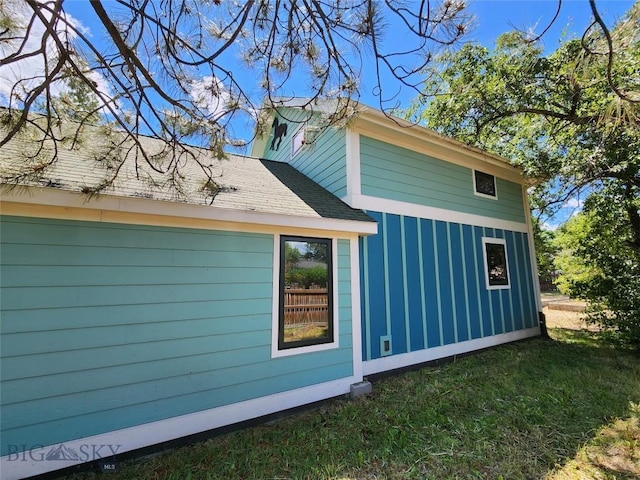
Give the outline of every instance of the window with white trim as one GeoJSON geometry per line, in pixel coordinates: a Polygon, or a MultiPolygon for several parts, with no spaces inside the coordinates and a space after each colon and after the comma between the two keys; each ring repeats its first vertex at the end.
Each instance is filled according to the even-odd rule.
{"type": "Polygon", "coordinates": [[[312,125],[304,125],[297,130],[293,136],[291,144],[292,146],[292,158],[301,150],[310,148],[315,142],[320,131],[320,127],[312,125]]]}
{"type": "Polygon", "coordinates": [[[496,181],[495,176],[478,170],[473,170],[474,178],[474,193],[477,195],[497,199],[497,194],[496,181]]]}
{"type": "Polygon", "coordinates": [[[295,349],[301,347],[310,347],[334,343],[333,280],[332,239],[286,236],[280,236],[279,285],[277,339],[278,350],[295,349]]]}
{"type": "Polygon", "coordinates": [[[487,289],[506,289],[510,288],[510,283],[506,244],[505,239],[482,237],[485,277],[487,289]]]}
{"type": "Polygon", "coordinates": [[[292,149],[292,157],[296,155],[301,148],[305,145],[305,127],[300,127],[293,136],[291,141],[292,149]]]}

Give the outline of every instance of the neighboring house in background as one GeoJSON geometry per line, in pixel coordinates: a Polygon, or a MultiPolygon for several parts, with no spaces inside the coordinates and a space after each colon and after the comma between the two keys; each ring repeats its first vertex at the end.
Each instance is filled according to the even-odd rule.
{"type": "MultiPolygon", "coordinates": [[[[195,168],[185,173],[186,196],[179,201],[124,170],[112,188],[91,201],[79,191],[98,174],[86,151],[65,151],[47,178],[20,191],[2,190],[0,229],[2,277],[1,375],[2,478],[21,478],[97,459],[92,445],[108,445],[98,455],[129,451],[341,395],[370,375],[539,334],[539,301],[524,178],[505,161],[364,107],[346,128],[319,128],[320,114],[292,106],[281,109],[276,130],[254,144],[251,158],[236,156],[210,167],[219,189],[214,198],[207,178],[195,168]],[[313,293],[286,277],[301,274],[290,267],[313,270],[324,265],[329,275],[315,281],[313,293]],[[285,305],[285,298],[318,298],[313,308],[285,305]],[[287,263],[287,255],[307,257],[287,263]],[[300,329],[302,318],[312,319],[300,329]]],[[[30,147],[15,141],[0,152],[0,167],[5,168],[30,147]]]]}

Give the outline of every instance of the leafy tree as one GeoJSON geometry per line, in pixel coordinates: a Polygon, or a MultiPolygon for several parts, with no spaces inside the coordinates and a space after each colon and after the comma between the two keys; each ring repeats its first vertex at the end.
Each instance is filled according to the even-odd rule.
{"type": "Polygon", "coordinates": [[[312,260],[320,262],[327,262],[327,244],[320,242],[307,242],[307,251],[304,255],[305,259],[312,260]]]}
{"type": "Polygon", "coordinates": [[[637,295],[627,294],[637,282],[640,254],[640,44],[640,1],[611,30],[605,25],[592,0],[593,22],[581,38],[565,41],[555,52],[545,56],[539,40],[526,38],[519,32],[508,33],[499,38],[494,50],[471,44],[440,57],[438,62],[426,70],[426,79],[422,93],[407,115],[442,133],[510,159],[540,181],[531,191],[533,206],[542,214],[549,214],[579,193],[586,197],[585,210],[588,214],[589,238],[580,241],[574,229],[572,238],[582,246],[574,251],[584,268],[571,281],[573,293],[578,291],[593,303],[592,319],[634,338],[633,325],[638,313],[637,295]]]}
{"type": "MultiPolygon", "coordinates": [[[[601,193],[591,197],[585,206],[585,211],[573,217],[562,226],[555,241],[560,251],[555,260],[557,267],[564,273],[560,278],[559,287],[562,292],[572,296],[589,300],[588,321],[602,326],[614,336],[620,343],[640,350],[640,255],[633,249],[627,217],[621,209],[622,202],[611,201],[625,195],[625,191],[607,191],[606,195],[601,193]]],[[[616,185],[607,186],[616,190],[616,185]]],[[[640,201],[636,202],[640,209],[640,201]]]]}
{"type": "Polygon", "coordinates": [[[309,288],[313,285],[320,287],[325,287],[327,283],[328,274],[326,266],[318,265],[317,266],[304,268],[294,268],[287,272],[285,280],[287,284],[294,284],[302,288],[309,288]]]}
{"type": "MultiPolygon", "coordinates": [[[[541,41],[524,38],[518,31],[500,36],[493,51],[480,45],[468,44],[458,51],[444,54],[427,70],[423,91],[409,110],[408,116],[444,134],[503,156],[522,166],[529,175],[543,180],[534,191],[534,207],[549,213],[580,191],[588,192],[600,189],[603,181],[613,180],[636,190],[639,184],[640,154],[640,28],[640,2],[636,4],[611,32],[596,20],[581,39],[568,40],[549,56],[544,56],[541,41]]],[[[625,214],[630,216],[635,241],[640,248],[640,221],[631,207],[625,214]]]]}
{"type": "MultiPolygon", "coordinates": [[[[328,2],[313,0],[223,2],[219,0],[90,0],[84,3],[85,12],[102,28],[89,34],[67,11],[70,0],[0,0],[0,100],[7,108],[0,110],[0,148],[30,126],[43,144],[54,144],[49,161],[25,161],[25,172],[2,180],[13,183],[54,163],[59,145],[76,138],[85,125],[95,123],[97,114],[119,134],[111,136],[112,171],[119,171],[125,156],[115,157],[116,152],[136,150],[128,157],[158,173],[165,173],[175,188],[185,161],[199,162],[204,173],[209,174],[209,162],[200,160],[187,145],[207,146],[215,157],[222,158],[226,146],[246,143],[233,137],[233,126],[239,122],[257,122],[256,134],[265,132],[267,112],[293,93],[296,85],[306,81],[307,107],[319,99],[333,99],[333,109],[325,117],[328,125],[345,121],[355,108],[348,98],[357,99],[363,87],[360,83],[364,63],[374,63],[376,74],[370,87],[379,93],[381,107],[387,104],[401,86],[415,88],[420,73],[438,47],[455,43],[464,33],[469,19],[460,1],[417,1],[410,6],[395,1],[347,0],[328,2]],[[68,99],[85,105],[96,97],[99,106],[67,114],[77,122],[76,132],[60,129],[60,117],[68,103],[60,92],[70,87],[83,98],[68,99]],[[393,20],[401,25],[405,48],[401,51],[389,50],[385,43],[386,25],[393,20]],[[139,139],[142,133],[165,142],[164,156],[150,151],[139,139]],[[250,72],[239,76],[239,68],[250,72]]],[[[113,178],[91,188],[96,191],[109,186],[113,178]]]]}
{"type": "Polygon", "coordinates": [[[555,233],[542,227],[538,218],[534,216],[533,221],[533,226],[535,249],[536,257],[538,268],[538,275],[541,286],[546,286],[551,287],[555,285],[556,281],[556,268],[554,261],[557,254],[557,248],[554,243],[555,233]]]}
{"type": "Polygon", "coordinates": [[[579,298],[582,296],[577,292],[583,292],[586,286],[593,283],[595,278],[601,275],[601,270],[595,266],[587,264],[587,253],[584,246],[588,245],[591,227],[597,220],[593,214],[579,213],[572,217],[559,228],[554,239],[554,244],[558,251],[553,261],[555,266],[562,273],[557,282],[558,289],[563,294],[579,298]]]}
{"type": "Polygon", "coordinates": [[[293,268],[297,266],[301,258],[301,254],[299,250],[289,242],[285,242],[285,261],[286,269],[293,268]]]}
{"type": "MultiPolygon", "coordinates": [[[[67,72],[66,88],[61,90],[50,98],[50,107],[54,112],[56,118],[62,121],[82,122],[94,125],[98,125],[102,123],[102,119],[99,113],[101,108],[98,98],[89,87],[74,75],[67,72]]],[[[36,110],[45,110],[46,106],[42,101],[36,105],[36,110]]]]}

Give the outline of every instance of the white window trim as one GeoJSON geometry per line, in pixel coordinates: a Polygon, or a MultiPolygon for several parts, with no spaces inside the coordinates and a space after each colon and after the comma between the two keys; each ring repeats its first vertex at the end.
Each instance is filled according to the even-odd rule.
{"type": "Polygon", "coordinates": [[[484,198],[495,200],[498,200],[498,196],[497,177],[490,173],[480,170],[472,169],[472,180],[474,195],[484,198]],[[495,196],[485,194],[481,192],[478,192],[477,188],[476,177],[476,171],[487,175],[491,175],[493,177],[494,181],[495,196]]]}
{"type": "Polygon", "coordinates": [[[291,138],[291,158],[294,158],[299,152],[305,148],[305,144],[304,140],[305,134],[305,129],[304,125],[300,126],[294,133],[291,138]],[[297,140],[299,140],[299,144],[298,148],[296,148],[297,140]]]}
{"type": "Polygon", "coordinates": [[[494,290],[511,289],[511,284],[510,271],[508,259],[508,254],[506,240],[501,238],[486,237],[482,237],[483,266],[486,285],[487,290],[494,290]],[[486,248],[486,244],[500,244],[504,246],[505,256],[505,264],[507,272],[507,285],[490,285],[488,262],[486,248]]]}
{"type": "Polygon", "coordinates": [[[333,316],[332,314],[333,328],[333,341],[329,343],[324,343],[316,345],[289,348],[280,350],[278,347],[279,319],[280,295],[280,234],[274,234],[273,260],[273,281],[272,324],[271,357],[275,358],[335,349],[339,348],[339,338],[340,334],[339,330],[338,279],[338,267],[337,238],[330,238],[332,250],[332,279],[333,285],[332,292],[333,316]]]}

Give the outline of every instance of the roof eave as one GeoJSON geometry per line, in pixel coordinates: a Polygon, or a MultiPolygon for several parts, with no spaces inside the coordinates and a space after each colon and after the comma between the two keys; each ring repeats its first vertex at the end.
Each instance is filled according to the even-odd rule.
{"type": "Polygon", "coordinates": [[[91,199],[79,192],[45,187],[23,187],[7,190],[5,184],[0,202],[4,216],[17,212],[27,216],[47,216],[51,218],[74,218],[73,211],[82,212],[94,220],[106,222],[176,226],[188,226],[189,219],[196,223],[193,228],[207,228],[207,223],[213,228],[225,229],[225,225],[234,230],[241,230],[230,225],[253,225],[275,230],[310,230],[349,234],[368,235],[377,233],[377,223],[373,221],[366,221],[278,214],[245,210],[223,208],[212,206],[183,203],[152,199],[107,195],[100,195],[91,199]]]}

